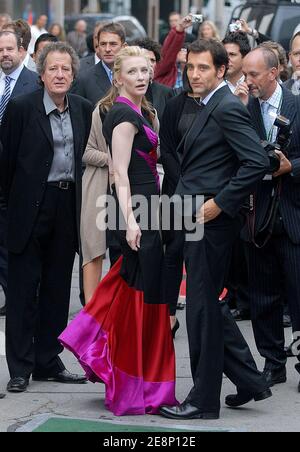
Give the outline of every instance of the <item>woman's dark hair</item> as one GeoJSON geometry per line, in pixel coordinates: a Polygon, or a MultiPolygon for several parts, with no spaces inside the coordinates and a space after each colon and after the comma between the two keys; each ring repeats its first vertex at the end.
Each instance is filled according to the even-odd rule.
{"type": "Polygon", "coordinates": [[[210,52],[212,56],[214,65],[217,70],[224,66],[228,69],[229,62],[229,58],[226,50],[221,42],[215,39],[211,39],[207,40],[205,39],[201,39],[196,41],[190,45],[188,51],[188,55],[191,53],[199,53],[210,52]]]}
{"type": "Polygon", "coordinates": [[[158,63],[161,59],[161,45],[157,42],[149,38],[145,38],[143,39],[138,40],[133,44],[135,45],[151,52],[152,51],[155,55],[156,60],[158,63]]]}

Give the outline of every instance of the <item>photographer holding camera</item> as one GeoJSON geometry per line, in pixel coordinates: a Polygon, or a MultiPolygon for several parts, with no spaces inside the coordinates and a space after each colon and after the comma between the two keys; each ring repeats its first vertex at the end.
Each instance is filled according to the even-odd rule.
{"type": "MultiPolygon", "coordinates": [[[[266,360],[264,372],[270,386],[286,382],[286,366],[287,356],[284,348],[285,342],[283,323],[283,301],[287,299],[291,313],[293,330],[296,340],[296,332],[300,332],[300,281],[299,277],[300,257],[300,135],[300,100],[278,83],[278,57],[271,49],[258,47],[245,57],[243,69],[246,78],[245,83],[238,87],[237,93],[248,107],[254,126],[262,141],[266,141],[265,148],[270,160],[270,173],[259,185],[251,201],[251,210],[248,227],[243,230],[243,239],[248,242],[248,256],[250,297],[252,322],[257,346],[260,353],[266,360]]],[[[294,350],[294,354],[300,359],[298,350],[294,350]]],[[[300,374],[300,362],[295,367],[300,374]]]]}

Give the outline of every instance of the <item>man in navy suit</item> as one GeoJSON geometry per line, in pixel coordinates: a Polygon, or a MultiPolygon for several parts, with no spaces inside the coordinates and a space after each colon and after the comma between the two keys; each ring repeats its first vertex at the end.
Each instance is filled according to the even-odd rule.
{"type": "MultiPolygon", "coordinates": [[[[0,79],[0,124],[4,114],[9,100],[28,93],[35,91],[39,88],[38,79],[38,75],[33,72],[28,70],[23,64],[23,56],[21,38],[12,31],[4,31],[0,33],[0,65],[2,72],[0,79]]],[[[6,211],[5,204],[0,192],[0,282],[6,298],[7,280],[7,252],[4,244],[6,217],[6,211]]],[[[0,315],[5,315],[6,310],[5,306],[0,309],[0,315]]]]}
{"type": "Polygon", "coordinates": [[[123,26],[117,23],[109,23],[100,28],[98,35],[98,41],[97,56],[102,60],[90,69],[80,74],[74,83],[71,92],[78,95],[90,101],[95,106],[109,91],[112,85],[112,72],[116,56],[125,44],[126,34],[123,26]]]}
{"type": "MultiPolygon", "coordinates": [[[[280,114],[291,120],[293,133],[289,147],[285,153],[279,152],[280,169],[260,183],[254,197],[254,211],[252,227],[244,231],[244,239],[249,242],[248,251],[252,319],[256,342],[259,352],[265,359],[265,373],[270,386],[286,382],[286,365],[287,357],[284,349],[285,341],[283,322],[283,304],[285,298],[288,302],[291,314],[293,330],[296,340],[300,330],[300,282],[299,277],[300,255],[300,137],[300,99],[278,83],[278,60],[273,51],[265,48],[257,48],[245,58],[243,67],[247,82],[239,87],[240,98],[246,102],[255,128],[261,139],[273,142],[277,139],[278,130],[274,123],[276,115],[280,114]],[[267,226],[271,205],[273,205],[273,225],[267,226]],[[277,193],[280,202],[276,210],[275,197],[277,193]],[[267,229],[267,233],[263,235],[263,229],[267,229]]],[[[294,355],[299,356],[299,351],[294,350],[294,355]]],[[[296,367],[300,374],[300,363],[296,367]]]]}

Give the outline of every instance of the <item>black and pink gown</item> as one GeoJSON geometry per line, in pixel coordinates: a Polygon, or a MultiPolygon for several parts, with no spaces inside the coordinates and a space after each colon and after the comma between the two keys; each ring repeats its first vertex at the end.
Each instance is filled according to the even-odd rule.
{"type": "MultiPolygon", "coordinates": [[[[169,306],[162,302],[162,276],[163,250],[159,231],[142,229],[141,249],[137,252],[132,251],[126,241],[126,231],[120,229],[116,232],[122,251],[121,258],[99,285],[91,301],[69,325],[60,337],[61,343],[75,355],[86,373],[88,379],[93,382],[103,382],[106,387],[106,407],[117,416],[130,415],[158,414],[159,407],[163,405],[175,405],[175,352],[171,333],[169,306]]],[[[151,205],[152,195],[157,199],[160,191],[159,176],[156,170],[158,137],[137,107],[126,98],[119,97],[104,121],[103,133],[110,148],[114,128],[121,123],[129,122],[135,125],[138,131],[133,144],[131,160],[128,172],[132,195],[143,195],[151,205]]]]}

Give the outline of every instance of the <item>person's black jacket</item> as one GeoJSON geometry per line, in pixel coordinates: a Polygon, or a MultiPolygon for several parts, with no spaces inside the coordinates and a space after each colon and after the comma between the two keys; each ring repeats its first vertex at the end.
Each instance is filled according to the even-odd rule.
{"type": "MultiPolygon", "coordinates": [[[[34,93],[19,97],[9,102],[3,120],[1,128],[1,139],[3,146],[3,150],[0,156],[0,183],[8,208],[8,235],[7,246],[9,251],[15,253],[21,253],[27,245],[33,230],[36,219],[41,207],[54,154],[53,147],[53,139],[50,120],[46,114],[43,102],[44,90],[42,89],[34,93]]],[[[77,225],[79,234],[82,189],[82,155],[85,150],[89,135],[93,108],[89,102],[75,95],[68,95],[69,105],[74,136],[75,172],[76,178],[77,225]]]]}
{"type": "Polygon", "coordinates": [[[150,84],[146,95],[147,99],[153,106],[157,111],[159,120],[161,121],[163,116],[164,111],[167,103],[175,94],[174,90],[171,88],[161,84],[154,81],[150,84]]]}
{"type": "Polygon", "coordinates": [[[101,99],[105,97],[111,87],[111,84],[108,76],[101,62],[96,65],[90,69],[84,72],[78,76],[73,85],[70,92],[78,95],[88,100],[95,106],[101,99]]]}
{"type": "Polygon", "coordinates": [[[42,87],[39,83],[39,77],[36,72],[31,71],[25,67],[24,67],[16,83],[11,95],[10,99],[13,99],[19,96],[39,90],[42,87]]]}
{"type": "Polygon", "coordinates": [[[232,94],[229,88],[225,86],[217,91],[206,106],[195,120],[184,140],[180,144],[177,130],[184,104],[184,93],[175,98],[170,100],[166,107],[161,129],[161,150],[163,163],[170,185],[174,187],[180,171],[179,179],[175,193],[181,195],[213,195],[218,206],[229,216],[234,217],[238,214],[247,197],[266,173],[268,165],[268,160],[255,131],[251,124],[251,119],[247,109],[236,96],[232,94]]]}
{"type": "MultiPolygon", "coordinates": [[[[288,158],[291,162],[293,167],[292,174],[282,175],[282,186],[280,198],[280,212],[283,219],[285,229],[289,237],[294,244],[300,244],[300,142],[300,100],[298,96],[294,96],[289,90],[283,87],[283,102],[281,110],[282,115],[291,120],[293,133],[291,143],[288,149],[288,158]]],[[[256,216],[255,229],[257,233],[260,230],[265,219],[270,205],[270,201],[274,187],[278,179],[271,181],[262,181],[259,185],[255,195],[256,216]]],[[[266,140],[267,138],[260,107],[259,100],[251,97],[248,107],[252,120],[252,122],[261,140],[266,140]]],[[[243,230],[242,239],[250,241],[249,230],[243,230]]]]}

